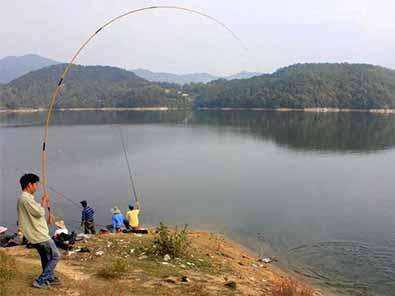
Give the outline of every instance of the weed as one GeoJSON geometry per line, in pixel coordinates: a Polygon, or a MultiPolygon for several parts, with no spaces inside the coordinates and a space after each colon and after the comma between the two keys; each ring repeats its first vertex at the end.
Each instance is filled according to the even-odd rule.
{"type": "Polygon", "coordinates": [[[171,258],[180,257],[185,257],[188,253],[190,242],[188,238],[187,225],[179,232],[176,227],[175,231],[170,231],[168,227],[161,222],[157,229],[157,233],[153,241],[150,251],[153,255],[163,256],[167,254],[171,256],[171,258]]]}
{"type": "Polygon", "coordinates": [[[119,277],[123,275],[127,272],[129,268],[129,264],[127,260],[121,258],[117,258],[117,259],[111,261],[107,263],[98,271],[98,275],[105,278],[114,278],[119,277]]]}

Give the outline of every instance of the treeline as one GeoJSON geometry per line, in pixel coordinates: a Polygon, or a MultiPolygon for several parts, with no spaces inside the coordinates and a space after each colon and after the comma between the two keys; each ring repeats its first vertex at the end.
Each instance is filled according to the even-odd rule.
{"type": "MultiPolygon", "coordinates": [[[[364,64],[344,64],[298,64],[280,69],[272,74],[267,74],[247,79],[226,80],[222,79],[207,83],[189,84],[182,86],[175,84],[150,82],[137,76],[132,72],[113,67],[95,66],[73,66],[65,81],[56,107],[70,108],[131,107],[154,107],[165,106],[169,107],[224,108],[341,108],[363,109],[395,108],[395,71],[381,67],[364,64]]],[[[0,85],[0,108],[30,108],[47,107],[52,93],[66,65],[62,64],[49,67],[29,73],[4,85],[0,85]]]]}
{"type": "Polygon", "coordinates": [[[348,108],[361,109],[388,108],[395,108],[395,71],[381,67],[364,64],[343,64],[298,64],[280,69],[272,74],[259,76],[244,80],[219,80],[206,84],[193,84],[188,86],[190,92],[195,94],[194,106],[198,107],[219,108],[226,107],[249,108],[348,108]]]}
{"type": "MultiPolygon", "coordinates": [[[[127,107],[137,107],[180,106],[187,103],[180,90],[178,85],[153,83],[143,79],[128,71],[114,67],[94,66],[81,66],[77,65],[72,67],[64,83],[57,101],[57,108],[74,108],[127,107]]],[[[65,68],[66,64],[62,64],[45,68],[35,71],[29,73],[4,85],[0,85],[0,107],[7,108],[44,108],[48,106],[51,95],[57,85],[59,77],[65,68]]]]}

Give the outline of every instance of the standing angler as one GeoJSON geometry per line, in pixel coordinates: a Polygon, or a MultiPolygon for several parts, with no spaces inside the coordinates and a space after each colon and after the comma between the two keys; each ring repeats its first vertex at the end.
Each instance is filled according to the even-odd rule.
{"type": "Polygon", "coordinates": [[[34,174],[25,174],[20,179],[20,183],[22,190],[21,195],[17,202],[18,221],[20,230],[29,243],[38,251],[41,261],[42,269],[42,273],[33,283],[33,287],[40,288],[47,288],[51,285],[55,285],[60,283],[58,278],[54,276],[54,270],[60,258],[60,254],[54,242],[49,235],[49,231],[45,216],[45,208],[49,206],[49,200],[47,195],[42,195],[40,203],[37,203],[34,198],[34,194],[38,188],[39,177],[34,174]]]}
{"type": "Polygon", "coordinates": [[[87,205],[87,201],[85,200],[84,200],[80,202],[83,208],[82,212],[81,223],[81,228],[83,225],[84,229],[84,233],[87,234],[91,233],[92,234],[96,234],[94,219],[94,213],[95,213],[93,209],[87,205]]]}

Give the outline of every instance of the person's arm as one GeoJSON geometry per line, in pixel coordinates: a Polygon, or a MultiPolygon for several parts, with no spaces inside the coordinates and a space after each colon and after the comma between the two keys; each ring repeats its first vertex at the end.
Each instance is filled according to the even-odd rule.
{"type": "Polygon", "coordinates": [[[82,210],[81,218],[81,222],[80,226],[82,227],[85,221],[85,209],[82,210]]]}
{"type": "Polygon", "coordinates": [[[112,218],[112,223],[113,229],[115,232],[116,228],[116,222],[115,215],[113,215],[112,218]]]}
{"type": "Polygon", "coordinates": [[[40,203],[41,205],[44,209],[49,207],[50,203],[49,202],[49,198],[47,194],[44,194],[41,198],[40,203]]]}
{"type": "Polygon", "coordinates": [[[48,204],[48,202],[41,202],[41,205],[34,201],[35,200],[25,199],[23,203],[27,211],[33,216],[38,218],[46,216],[45,215],[45,210],[43,206],[47,206],[48,204]]]}

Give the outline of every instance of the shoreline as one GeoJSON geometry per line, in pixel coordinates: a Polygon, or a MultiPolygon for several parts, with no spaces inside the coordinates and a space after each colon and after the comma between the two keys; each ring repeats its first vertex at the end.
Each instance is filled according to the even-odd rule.
{"type": "MultiPolygon", "coordinates": [[[[210,288],[207,295],[228,295],[229,288],[226,288],[226,283],[230,281],[235,283],[234,292],[240,295],[263,295],[271,295],[274,290],[283,284],[291,281],[300,289],[306,289],[312,292],[308,295],[318,295],[335,296],[326,289],[297,276],[273,262],[266,264],[260,261],[256,253],[226,236],[212,232],[193,230],[188,231],[188,236],[194,251],[191,257],[181,261],[177,258],[164,263],[160,257],[150,257],[140,251],[130,252],[130,245],[137,249],[141,242],[154,238],[154,232],[151,228],[150,234],[143,237],[127,234],[107,234],[93,236],[85,242],[78,243],[77,247],[87,247],[92,252],[83,254],[76,253],[70,254],[64,253],[58,271],[62,278],[67,278],[71,283],[70,289],[79,294],[80,288],[75,284],[85,278],[96,283],[102,281],[97,276],[98,268],[109,260],[132,260],[132,268],[129,273],[138,273],[138,277],[145,273],[145,281],[141,283],[132,278],[118,279],[112,280],[103,286],[125,284],[137,285],[137,288],[146,288],[147,281],[159,288],[169,288],[168,283],[170,283],[170,291],[177,295],[189,295],[191,290],[198,291],[203,283],[210,288]],[[179,283],[177,278],[171,274],[175,272],[187,276],[191,281],[187,284],[179,283]],[[99,250],[102,254],[98,255],[99,250]]],[[[11,248],[0,249],[23,265],[25,263],[34,264],[36,269],[39,267],[39,260],[35,251],[20,246],[11,248]]],[[[27,292],[30,282],[20,281],[19,284],[23,286],[21,292],[27,292]]],[[[156,292],[147,289],[143,295],[157,295],[156,292]]],[[[62,290],[51,289],[55,295],[64,295],[62,290]]],[[[26,269],[21,273],[27,273],[26,269]]]]}
{"type": "Polygon", "coordinates": [[[196,110],[209,111],[217,110],[220,111],[254,111],[277,112],[305,112],[326,113],[352,112],[365,113],[377,113],[390,114],[395,113],[395,109],[363,109],[341,108],[199,108],[196,110]]]}
{"type": "MultiPolygon", "coordinates": [[[[195,110],[202,111],[251,111],[274,112],[297,112],[320,113],[347,113],[351,112],[362,113],[389,114],[395,114],[395,109],[386,108],[378,109],[363,109],[341,108],[242,108],[232,107],[212,108],[204,107],[202,108],[198,108],[195,110]]],[[[165,111],[186,110],[185,108],[169,107],[127,107],[123,108],[111,107],[105,107],[101,108],[61,108],[52,110],[55,112],[69,112],[92,111],[101,111],[105,112],[118,111],[165,111]]],[[[0,113],[28,113],[45,112],[49,110],[46,108],[21,108],[19,109],[0,109],[0,113]]]]}
{"type": "MultiPolygon", "coordinates": [[[[118,108],[107,107],[103,108],[61,108],[55,109],[52,111],[57,112],[65,112],[70,111],[74,112],[85,111],[161,111],[178,110],[177,108],[161,107],[140,107],[122,108],[118,108]]],[[[49,110],[46,108],[23,108],[19,109],[0,109],[0,113],[31,113],[42,112],[46,112],[49,110]]]]}

